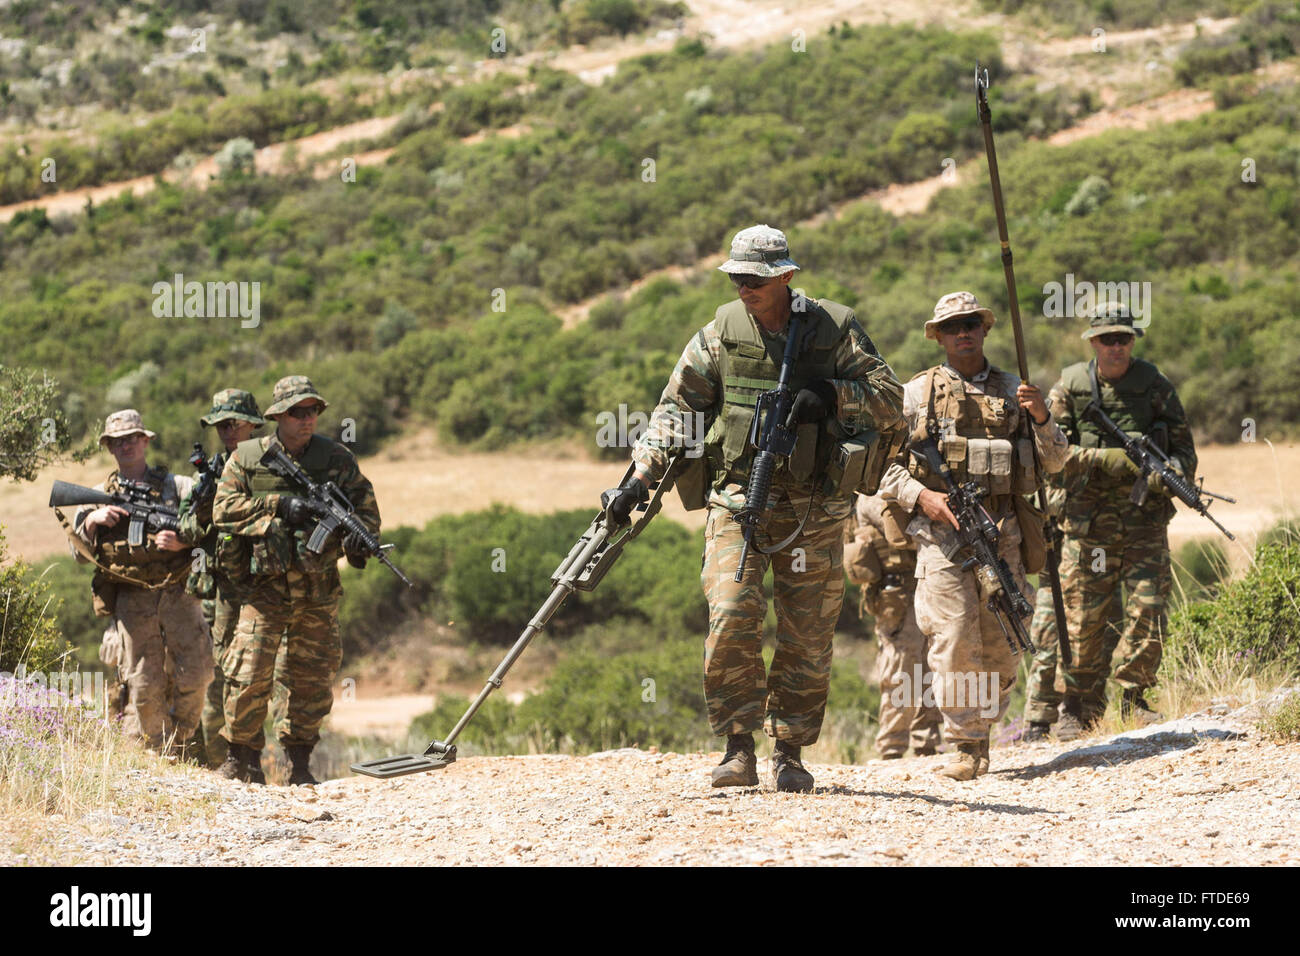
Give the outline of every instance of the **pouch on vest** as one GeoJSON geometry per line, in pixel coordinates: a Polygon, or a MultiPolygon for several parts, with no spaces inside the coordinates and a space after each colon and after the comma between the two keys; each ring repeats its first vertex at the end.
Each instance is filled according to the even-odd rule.
{"type": "Polygon", "coordinates": [[[1011,441],[1005,439],[992,439],[988,441],[989,449],[989,488],[992,495],[996,496],[1010,494],[1012,487],[1013,450],[1011,441]]]}
{"type": "Polygon", "coordinates": [[[823,493],[828,497],[850,494],[862,484],[865,469],[871,449],[871,443],[879,438],[875,432],[867,432],[860,436],[839,441],[832,448],[830,459],[827,468],[827,476],[823,484],[823,493]]]}
{"type": "Polygon", "coordinates": [[[1016,519],[1021,533],[1020,552],[1026,573],[1038,574],[1046,565],[1046,539],[1043,513],[1030,498],[1017,493],[1013,498],[1016,519]]]}
{"type": "Polygon", "coordinates": [[[685,465],[679,467],[674,481],[674,485],[684,508],[688,511],[700,510],[707,507],[709,492],[711,486],[710,473],[707,456],[702,453],[694,458],[688,457],[685,465]]]}
{"type": "Polygon", "coordinates": [[[250,539],[243,536],[218,531],[214,552],[216,561],[224,576],[235,584],[246,584],[251,577],[250,560],[251,556],[250,539]]]}
{"type": "Polygon", "coordinates": [[[906,589],[899,587],[872,587],[864,600],[867,608],[876,619],[877,631],[896,631],[902,624],[911,601],[911,596],[906,589]]]}
{"type": "Polygon", "coordinates": [[[1016,445],[1016,460],[1014,464],[1012,492],[1019,495],[1030,494],[1036,490],[1038,484],[1034,466],[1034,452],[1031,440],[1025,437],[1020,437],[1016,445]]]}
{"type": "Polygon", "coordinates": [[[91,580],[92,603],[95,616],[109,617],[114,615],[118,596],[118,584],[102,571],[97,569],[91,580]]]}
{"type": "Polygon", "coordinates": [[[886,540],[895,549],[907,549],[912,547],[911,539],[907,535],[905,530],[912,517],[904,509],[901,503],[891,495],[883,498],[882,523],[886,540]]]}
{"type": "Polygon", "coordinates": [[[868,526],[866,536],[856,538],[851,542],[846,544],[844,550],[844,568],[850,582],[865,586],[883,580],[884,572],[872,539],[880,533],[868,526]]]}

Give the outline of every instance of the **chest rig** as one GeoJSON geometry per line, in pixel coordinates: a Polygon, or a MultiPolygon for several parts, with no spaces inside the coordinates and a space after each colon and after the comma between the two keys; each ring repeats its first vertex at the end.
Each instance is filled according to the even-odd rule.
{"type": "MultiPolygon", "coordinates": [[[[971,388],[959,374],[945,365],[920,374],[926,377],[921,403],[924,410],[911,437],[912,442],[925,440],[929,423],[934,423],[940,435],[938,443],[940,453],[958,483],[975,480],[986,493],[985,504],[993,514],[1003,510],[1010,504],[1010,496],[1032,493],[1037,487],[1031,442],[1021,431],[1020,410],[1016,400],[1002,396],[1011,391],[1009,378],[997,368],[990,366],[984,392],[971,388]]],[[[947,491],[942,476],[933,473],[925,461],[913,455],[908,460],[909,473],[932,490],[947,491]]]]}

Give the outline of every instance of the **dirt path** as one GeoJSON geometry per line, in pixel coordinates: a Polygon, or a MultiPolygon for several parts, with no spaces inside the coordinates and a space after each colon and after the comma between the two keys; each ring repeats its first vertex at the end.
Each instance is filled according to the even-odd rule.
{"type": "Polygon", "coordinates": [[[0,840],[0,863],[151,865],[778,865],[782,864],[907,865],[1283,865],[1300,863],[1300,746],[1261,741],[1248,721],[1235,716],[1189,718],[1111,738],[993,749],[993,772],[972,782],[955,783],[935,773],[942,756],[863,765],[809,765],[819,787],[813,795],[777,794],[766,781],[758,788],[711,790],[706,776],[720,754],[682,754],[626,749],[581,757],[545,755],[462,759],[444,770],[385,781],[353,776],[310,788],[250,787],[185,767],[136,783],[169,798],[161,806],[211,806],[208,818],[177,824],[168,808],[134,819],[101,810],[91,821],[59,821],[43,834],[24,833],[24,858],[16,858],[13,839],[0,840]]]}

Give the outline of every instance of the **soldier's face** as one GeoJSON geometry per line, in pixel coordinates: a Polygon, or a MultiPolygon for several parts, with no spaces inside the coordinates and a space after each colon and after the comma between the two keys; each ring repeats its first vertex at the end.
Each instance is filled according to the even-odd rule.
{"type": "Polygon", "coordinates": [[[235,419],[227,419],[216,423],[215,428],[227,452],[233,452],[239,443],[250,438],[255,427],[253,423],[235,419]]]}
{"type": "Polygon", "coordinates": [[[308,441],[313,434],[318,420],[320,404],[316,399],[304,399],[278,417],[277,431],[283,443],[295,447],[308,441]]]}
{"type": "Polygon", "coordinates": [[[128,470],[144,461],[149,438],[141,433],[135,433],[130,435],[107,439],[106,444],[109,450],[113,455],[118,465],[118,470],[128,470]]]}
{"type": "Polygon", "coordinates": [[[1098,365],[1104,369],[1119,370],[1126,370],[1131,362],[1135,339],[1134,335],[1126,335],[1119,333],[1110,333],[1105,335],[1095,336],[1089,340],[1097,356],[1098,365]]]}
{"type": "Polygon", "coordinates": [[[957,359],[975,359],[981,357],[986,331],[979,316],[957,318],[939,325],[936,332],[939,341],[945,350],[950,363],[957,359]]]}
{"type": "Polygon", "coordinates": [[[755,281],[755,277],[746,276],[738,278],[747,284],[737,284],[737,278],[731,279],[738,295],[748,312],[752,314],[768,313],[779,310],[789,296],[788,289],[793,273],[786,273],[780,276],[769,278],[760,285],[754,286],[747,283],[755,281]]]}

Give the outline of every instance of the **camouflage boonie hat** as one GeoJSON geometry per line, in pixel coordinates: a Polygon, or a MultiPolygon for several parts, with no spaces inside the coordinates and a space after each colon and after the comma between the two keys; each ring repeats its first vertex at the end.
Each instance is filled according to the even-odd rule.
{"type": "Polygon", "coordinates": [[[944,296],[939,299],[934,309],[933,317],[925,322],[925,334],[927,338],[937,340],[937,327],[948,320],[968,315],[979,315],[982,319],[985,333],[994,325],[996,320],[992,311],[980,305],[974,294],[967,291],[958,291],[944,296]]]}
{"type": "Polygon", "coordinates": [[[255,398],[252,393],[239,389],[224,389],[214,394],[210,411],[199,419],[200,424],[206,426],[215,425],[222,421],[230,420],[247,421],[259,427],[266,422],[258,410],[255,398]]]}
{"type": "Polygon", "coordinates": [[[322,409],[329,405],[316,390],[308,378],[300,375],[285,376],[275,384],[272,402],[264,414],[268,418],[282,414],[295,405],[307,399],[315,399],[320,402],[322,409]]]}
{"type": "Polygon", "coordinates": [[[1090,327],[1082,333],[1081,337],[1086,340],[1101,335],[1111,333],[1122,333],[1143,336],[1143,329],[1134,326],[1134,321],[1127,303],[1112,303],[1097,308],[1090,319],[1090,327]]]}
{"type": "Polygon", "coordinates": [[[730,256],[718,269],[729,274],[745,274],[763,277],[774,277],[801,269],[789,256],[788,242],[783,232],[767,225],[763,224],[741,230],[734,236],[730,248],[730,256]]]}
{"type": "Polygon", "coordinates": [[[136,409],[125,409],[112,413],[107,416],[104,428],[99,437],[99,446],[104,447],[108,439],[120,437],[138,433],[143,434],[152,440],[157,434],[143,427],[142,416],[136,409]]]}

